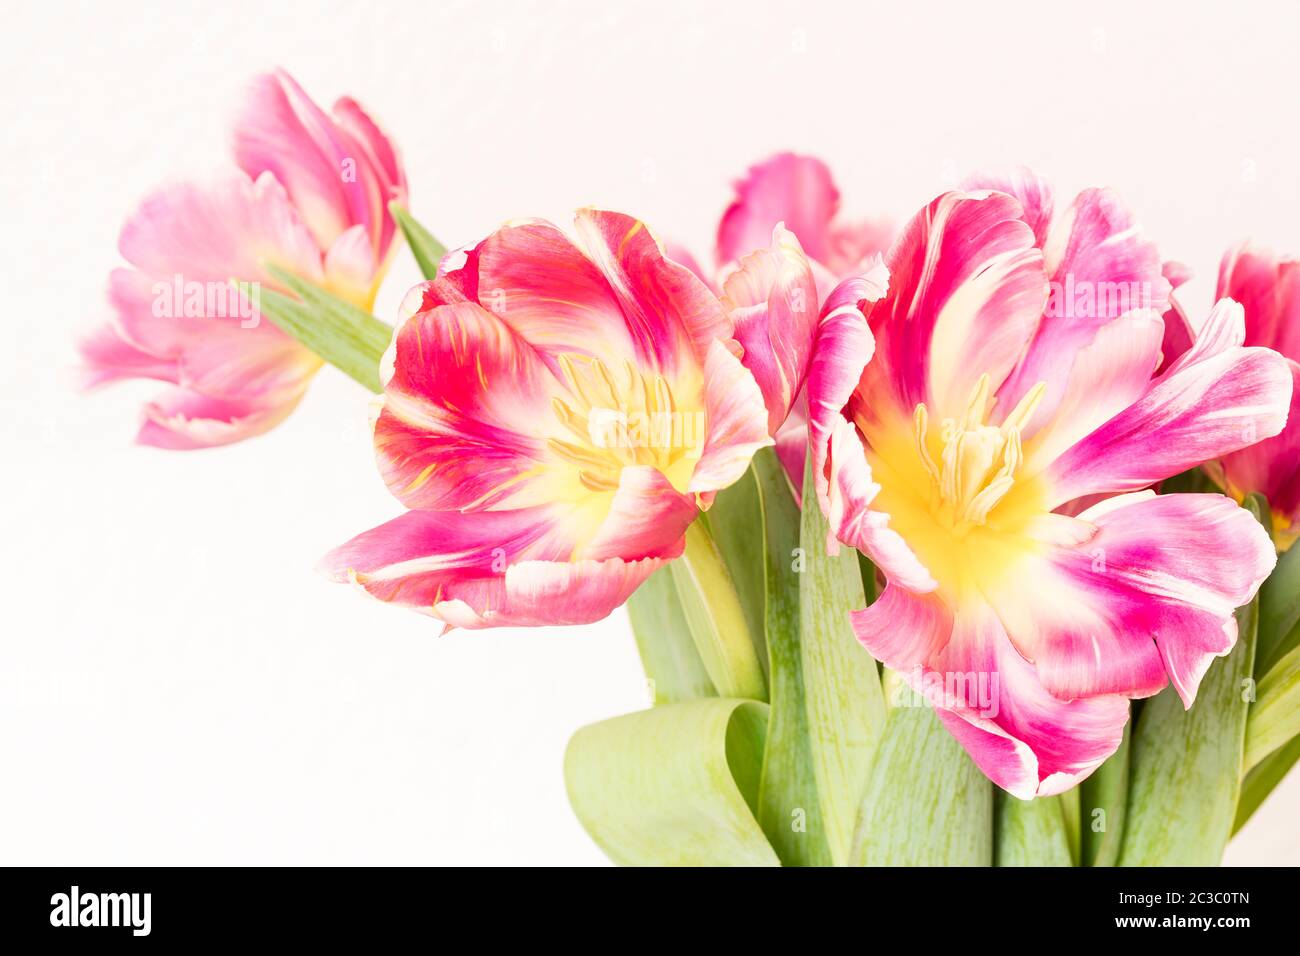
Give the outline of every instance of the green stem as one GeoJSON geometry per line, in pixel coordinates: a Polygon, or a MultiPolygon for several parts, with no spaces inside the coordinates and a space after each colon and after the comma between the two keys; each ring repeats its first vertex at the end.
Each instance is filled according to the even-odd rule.
{"type": "Polygon", "coordinates": [[[697,520],[687,529],[685,550],[682,556],[670,565],[684,612],[702,662],[719,694],[724,697],[767,700],[766,683],[734,584],[718,549],[703,520],[697,520]]]}

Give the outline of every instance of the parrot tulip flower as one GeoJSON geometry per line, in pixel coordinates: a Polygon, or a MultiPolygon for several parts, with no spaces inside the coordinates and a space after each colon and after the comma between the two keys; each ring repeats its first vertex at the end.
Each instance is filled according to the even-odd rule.
{"type": "Polygon", "coordinates": [[[1287,362],[1271,350],[1243,347],[1242,308],[1225,300],[1214,309],[1194,343],[1159,375],[1168,291],[1158,259],[1107,191],[1083,192],[1063,220],[1052,224],[1049,198],[1023,178],[999,191],[946,192],[907,224],[888,256],[890,293],[875,303],[828,302],[807,379],[815,485],[833,537],[870,555],[888,581],[879,601],[852,617],[860,642],[936,707],[944,723],[993,782],[1020,798],[1060,793],[1085,777],[1119,746],[1132,698],[1151,697],[1171,681],[1188,707],[1213,657],[1228,653],[1236,639],[1233,609],[1249,601],[1276,561],[1268,537],[1249,513],[1223,495],[1154,495],[1150,487],[1168,476],[1278,433],[1286,421],[1293,384],[1287,362]],[[1139,307],[1108,295],[1119,283],[1138,283],[1139,307]],[[1085,282],[1108,294],[1083,301],[1085,282]]]}
{"type": "MultiPolygon", "coordinates": [[[[1294,259],[1279,259],[1267,250],[1244,243],[1227,252],[1220,266],[1217,296],[1229,297],[1241,303],[1245,312],[1245,344],[1271,348],[1285,356],[1294,381],[1300,377],[1300,278],[1300,263],[1294,259]]],[[[1295,408],[1300,396],[1300,390],[1293,392],[1291,415],[1282,433],[1227,456],[1207,468],[1225,489],[1239,498],[1256,491],[1266,496],[1273,513],[1275,537],[1280,548],[1288,549],[1300,534],[1300,411],[1295,408]]]]}
{"type": "Polygon", "coordinates": [[[404,173],[392,144],[350,98],[337,101],[332,117],[322,113],[287,74],[279,72],[255,78],[234,131],[234,167],[203,184],[185,183],[163,188],[148,196],[122,229],[118,248],[131,267],[114,270],[108,283],[112,318],[81,342],[87,386],[131,378],[153,378],[172,386],[145,406],[139,442],[168,449],[189,449],[225,444],[265,432],[283,420],[297,404],[322,361],[258,314],[256,289],[283,291],[264,268],[271,264],[326,287],[364,309],[370,309],[394,242],[395,228],[386,203],[407,197],[404,173]],[[246,298],[230,285],[233,278],[253,284],[254,294],[246,298]]]}
{"type": "Polygon", "coordinates": [[[619,213],[585,210],[577,215],[577,243],[546,221],[524,221],[505,226],[474,247],[444,259],[438,278],[413,290],[403,308],[405,317],[386,359],[384,396],[374,429],[379,467],[390,489],[410,511],[338,548],[323,565],[338,580],[352,580],[376,598],[421,609],[449,625],[468,628],[591,622],[620,605],[652,571],[683,552],[686,529],[719,490],[736,481],[785,416],[805,374],[816,324],[816,292],[810,267],[793,235],[778,227],[769,247],[744,259],[720,301],[692,271],[668,258],[642,222],[619,213]]]}

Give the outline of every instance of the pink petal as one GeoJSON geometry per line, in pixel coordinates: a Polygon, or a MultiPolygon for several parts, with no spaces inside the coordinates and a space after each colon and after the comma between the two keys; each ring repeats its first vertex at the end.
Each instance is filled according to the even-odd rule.
{"type": "Polygon", "coordinates": [[[938,197],[909,222],[887,256],[890,279],[889,294],[871,308],[867,316],[877,340],[877,355],[863,379],[863,401],[868,408],[895,409],[909,416],[918,403],[927,402],[934,420],[960,416],[976,381],[986,373],[995,389],[1013,368],[1037,328],[1048,289],[1041,256],[1016,200],[1002,193],[974,194],[950,192],[938,197]]]}
{"type": "Polygon", "coordinates": [[[1204,494],[1142,495],[1113,499],[1086,511],[1079,517],[1098,528],[1095,537],[1077,548],[1053,548],[1039,567],[997,606],[1015,643],[1036,662],[1039,676],[1051,692],[1065,699],[1120,692],[1130,697],[1149,696],[1163,687],[1165,668],[1187,706],[1191,705],[1200,680],[1214,657],[1229,653],[1237,636],[1233,610],[1249,602],[1277,562],[1269,536],[1251,515],[1224,496],[1204,494]]]}
{"type": "Polygon", "coordinates": [[[1046,691],[1032,665],[1017,652],[995,614],[985,605],[963,606],[955,616],[950,641],[925,669],[906,672],[902,675],[936,707],[942,720],[985,774],[1000,786],[1021,799],[1062,792],[1088,776],[1118,748],[1129,713],[1128,699],[1114,694],[1065,702],[1046,691]]]}
{"type": "Polygon", "coordinates": [[[162,359],[136,348],[122,338],[111,324],[104,323],[86,335],[78,344],[82,365],[81,372],[82,386],[87,389],[111,382],[131,378],[149,378],[176,383],[178,374],[175,361],[162,359]]]}
{"type": "Polygon", "coordinates": [[[735,337],[745,350],[741,360],[759,383],[768,412],[768,433],[776,435],[803,385],[818,320],[817,288],[810,265],[794,235],[779,225],[773,233],[770,247],[746,255],[724,283],[723,303],[735,323],[735,337]]]}
{"type": "Polygon", "coordinates": [[[865,609],[851,612],[850,616],[855,635],[875,659],[900,673],[923,667],[946,647],[952,632],[953,620],[951,612],[937,596],[916,594],[891,580],[875,602],[865,609]]]}
{"type": "Polygon", "coordinates": [[[192,281],[179,274],[159,279],[135,270],[117,269],[109,277],[109,299],[115,311],[113,324],[116,334],[130,346],[168,363],[173,370],[169,379],[214,398],[243,402],[277,403],[298,396],[322,362],[258,314],[254,303],[247,303],[228,281],[192,281]]]}
{"type": "Polygon", "coordinates": [[[1277,434],[1285,423],[1291,400],[1292,374],[1285,360],[1271,350],[1239,347],[1243,334],[1241,307],[1225,299],[1213,310],[1194,346],[1149,386],[1141,398],[1062,454],[1047,470],[1051,483],[1051,507],[1088,494],[1139,490],[1186,469],[1277,434]]]}
{"type": "Polygon", "coordinates": [[[219,400],[182,388],[171,388],[144,406],[142,424],[136,440],[141,444],[171,450],[190,450],[232,443],[264,433],[282,422],[298,403],[301,393],[274,405],[219,400]]]}
{"type": "Polygon", "coordinates": [[[749,253],[769,246],[773,227],[782,222],[797,236],[805,252],[813,258],[825,262],[831,253],[830,226],[839,205],[839,195],[827,166],[820,160],[791,153],[780,153],[750,168],[745,177],[735,184],[737,196],[722,217],[718,230],[717,261],[721,265],[737,260],[749,253]]]}
{"type": "Polygon", "coordinates": [[[1164,331],[1162,346],[1162,360],[1156,374],[1163,373],[1168,367],[1192,346],[1196,337],[1195,331],[1185,311],[1175,297],[1174,291],[1190,278],[1190,272],[1181,264],[1173,261],[1164,263],[1163,274],[1170,284],[1169,307],[1163,315],[1164,331]]]}
{"type": "Polygon", "coordinates": [[[707,436],[703,451],[690,480],[689,490],[698,494],[721,490],[742,477],[756,451],[774,443],[767,430],[768,415],[759,386],[750,372],[718,339],[710,347],[704,366],[704,378],[707,436]]]}
{"type": "Polygon", "coordinates": [[[640,220],[620,213],[588,209],[579,211],[576,217],[577,234],[588,256],[595,262],[614,292],[620,306],[640,364],[648,364],[669,375],[684,369],[703,365],[713,342],[732,338],[732,324],[714,293],[689,269],[667,258],[661,245],[640,220]]]}
{"type": "Polygon", "coordinates": [[[270,175],[259,176],[256,181],[233,169],[204,184],[182,183],[158,190],[145,199],[124,226],[119,239],[119,251],[135,268],[160,280],[170,280],[178,274],[186,281],[225,283],[232,278],[269,282],[262,266],[264,259],[316,282],[321,279],[320,252],[291,205],[282,186],[270,175]]]}
{"type": "Polygon", "coordinates": [[[380,600],[416,608],[455,627],[559,625],[589,623],[605,616],[625,600],[663,561],[657,558],[626,562],[618,558],[569,562],[563,559],[567,544],[556,537],[553,517],[544,509],[475,513],[413,511],[360,535],[325,557],[321,568],[335,580],[351,580],[380,600]]]}
{"type": "Polygon", "coordinates": [[[1287,363],[1292,375],[1293,388],[1287,423],[1280,433],[1221,458],[1219,467],[1229,489],[1239,497],[1257,491],[1266,497],[1280,530],[1286,533],[1293,530],[1300,519],[1300,365],[1288,359],[1287,363]]]}
{"type": "Polygon", "coordinates": [[[499,317],[474,304],[463,302],[416,314],[400,327],[390,348],[391,375],[386,383],[384,404],[375,425],[375,447],[380,469],[391,491],[408,507],[430,509],[503,509],[543,503],[547,494],[524,479],[550,458],[545,445],[554,420],[550,402],[561,390],[539,354],[499,317]]]}
{"type": "Polygon", "coordinates": [[[619,485],[604,520],[595,536],[581,545],[576,556],[584,559],[599,560],[615,557],[626,559],[673,557],[681,552],[683,534],[699,513],[692,496],[678,492],[660,471],[650,466],[629,466],[621,469],[619,485]]]}
{"type": "Polygon", "coordinates": [[[1128,311],[1150,308],[1161,314],[1168,308],[1170,284],[1162,275],[1162,262],[1153,244],[1143,238],[1132,215],[1111,190],[1091,189],[1081,192],[1067,213],[1055,224],[1043,248],[1044,264],[1052,284],[1044,317],[1025,356],[999,392],[999,404],[1009,409],[1038,382],[1048,383],[1041,409],[1049,415],[1058,403],[1075,352],[1092,340],[1098,329],[1128,311]]]}
{"type": "Polygon", "coordinates": [[[1221,261],[1216,297],[1233,299],[1242,305],[1245,311],[1245,340],[1247,344],[1273,348],[1290,358],[1300,360],[1300,261],[1293,259],[1280,259],[1268,250],[1248,243],[1241,243],[1229,250],[1221,261]]]}
{"type": "Polygon", "coordinates": [[[1023,433],[1027,439],[1023,475],[1033,475],[1048,465],[1068,449],[1135,402],[1149,387],[1151,377],[1160,359],[1164,328],[1161,318],[1152,310],[1141,310],[1123,315],[1099,329],[1093,341],[1077,352],[1053,417],[1044,422],[1041,407],[1023,433]]]}
{"type": "Polygon", "coordinates": [[[972,176],[960,184],[960,189],[967,192],[992,190],[1012,195],[1022,208],[1022,218],[1034,233],[1035,245],[1041,248],[1045,245],[1052,221],[1053,209],[1053,191],[1049,182],[1024,167],[1015,167],[1010,169],[983,171],[972,176]]]}

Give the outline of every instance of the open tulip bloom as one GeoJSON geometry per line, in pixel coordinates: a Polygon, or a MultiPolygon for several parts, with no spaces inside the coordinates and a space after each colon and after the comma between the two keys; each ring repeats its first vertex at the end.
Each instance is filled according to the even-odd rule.
{"type": "Polygon", "coordinates": [[[404,210],[407,178],[394,145],[350,98],[323,113],[283,71],[256,79],[235,127],[232,168],[206,183],[170,185],[147,198],[122,230],[123,267],[110,277],[111,320],[81,344],[89,384],[144,376],[170,385],[146,410],[140,442],[174,450],[219,445],[268,431],[294,408],[317,369],[331,362],[376,392],[373,450],[401,513],[339,546],[322,561],[329,577],[434,618],[438,630],[590,624],[627,603],[655,706],[579,730],[564,760],[576,815],[610,857],[622,863],[1103,865],[1217,862],[1227,841],[1300,755],[1300,562],[1289,549],[1300,518],[1295,391],[1300,284],[1294,262],[1242,244],[1222,262],[1217,302],[1192,319],[1172,293],[1188,272],[1163,259],[1113,192],[1089,188],[1056,212],[1049,184],[1025,170],[977,176],[926,204],[896,234],[877,219],[841,220],[838,191],[822,161],[785,152],[749,169],[717,229],[716,270],[706,271],[632,215],[583,208],[571,233],[541,220],[516,220],[450,254],[404,210]],[[395,331],[370,314],[400,230],[427,278],[404,298],[395,331]]]}

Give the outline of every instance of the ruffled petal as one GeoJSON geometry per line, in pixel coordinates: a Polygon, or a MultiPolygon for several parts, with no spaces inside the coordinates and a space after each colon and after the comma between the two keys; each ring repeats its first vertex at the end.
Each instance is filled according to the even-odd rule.
{"type": "Polygon", "coordinates": [[[1044,414],[1051,414],[1060,399],[1076,351],[1091,341],[1099,329],[1128,311],[1150,308],[1161,314],[1168,308],[1170,284],[1163,276],[1161,259],[1154,245],[1142,236],[1137,222],[1111,190],[1093,189],[1082,191],[1066,214],[1054,225],[1043,249],[1044,263],[1052,284],[1043,319],[1023,359],[999,392],[999,404],[1008,409],[1040,381],[1048,385],[1040,406],[1044,414]]]}
{"type": "Polygon", "coordinates": [[[191,450],[228,444],[262,434],[282,422],[296,406],[301,394],[284,399],[275,404],[220,400],[183,388],[172,388],[144,406],[141,426],[136,439],[140,444],[170,450],[191,450]]]}
{"type": "Polygon", "coordinates": [[[692,496],[678,492],[661,472],[651,466],[629,466],[621,470],[619,484],[602,525],[594,537],[581,545],[576,556],[583,559],[600,560],[615,557],[631,560],[649,557],[670,557],[681,554],[683,534],[699,512],[692,496]]]}
{"type": "Polygon", "coordinates": [[[668,258],[659,242],[641,220],[619,213],[585,208],[575,216],[578,235],[584,249],[599,268],[616,296],[640,364],[648,364],[669,376],[702,366],[714,341],[731,339],[733,327],[716,295],[688,268],[668,258]]]}
{"type": "Polygon", "coordinates": [[[1300,260],[1279,258],[1268,250],[1250,243],[1241,243],[1229,250],[1221,261],[1216,296],[1231,298],[1243,306],[1245,314],[1245,344],[1273,348],[1290,358],[1300,360],[1300,260]]]}
{"type": "Polygon", "coordinates": [[[321,569],[336,581],[351,580],[377,599],[418,609],[450,625],[467,628],[580,624],[599,620],[626,600],[641,582],[665,562],[657,557],[632,562],[615,558],[569,562],[562,558],[568,543],[545,508],[479,513],[413,511],[360,535],[326,556],[321,569]]]}
{"type": "Polygon", "coordinates": [[[1129,714],[1129,701],[1121,695],[1108,695],[1065,701],[1049,693],[1040,681],[1033,665],[1017,652],[994,612],[987,605],[965,604],[955,616],[950,640],[926,668],[903,673],[909,684],[933,703],[944,723],[984,773],[1003,789],[1022,799],[1062,792],[1088,776],[1119,747],[1129,714]]]}
{"type": "Polygon", "coordinates": [[[321,281],[320,251],[299,218],[282,186],[268,173],[254,180],[238,170],[229,170],[204,183],[182,183],[162,188],[146,197],[121,230],[118,247],[124,258],[139,270],[161,280],[226,283],[232,278],[269,282],[262,265],[265,260],[314,281],[321,281]]]}
{"type": "Polygon", "coordinates": [[[1098,330],[1093,341],[1077,352],[1059,401],[1050,419],[1044,419],[1041,406],[1022,433],[1026,440],[1023,475],[1035,475],[1069,448],[1135,402],[1149,387],[1152,375],[1160,360],[1164,329],[1162,319],[1153,310],[1139,310],[1120,317],[1098,330]]]}
{"type": "Polygon", "coordinates": [[[863,404],[869,415],[887,418],[910,414],[917,404],[927,402],[934,420],[961,416],[975,382],[986,373],[996,389],[1013,369],[1039,324],[1048,290],[1041,254],[1015,200],[1005,194],[948,192],[937,198],[908,223],[886,258],[891,283],[887,296],[872,306],[867,316],[877,340],[877,355],[863,377],[863,404]]]}
{"type": "Polygon", "coordinates": [[[710,347],[704,366],[704,377],[707,435],[702,454],[691,476],[688,490],[698,494],[718,491],[734,483],[743,475],[755,453],[774,442],[767,429],[768,415],[759,386],[750,372],[718,339],[710,347]]]}
{"type": "Polygon", "coordinates": [[[1237,636],[1233,610],[1249,602],[1277,561],[1269,536],[1250,514],[1222,495],[1142,493],[1110,499],[1079,515],[1098,530],[1090,540],[1073,548],[1054,547],[1022,570],[1004,594],[991,598],[1017,648],[1034,663],[1046,689],[1063,700],[1117,692],[1129,697],[1148,697],[1164,687],[1166,671],[1189,708],[1199,683],[1214,657],[1229,653],[1237,636]]]}
{"type": "Polygon", "coordinates": [[[1033,232],[1036,244],[1040,249],[1045,245],[1052,222],[1054,198],[1050,183],[1026,167],[1014,167],[1009,169],[982,171],[973,175],[960,184],[959,188],[967,192],[991,190],[1009,194],[1018,201],[1022,210],[1021,217],[1033,232]]]}
{"type": "Polygon", "coordinates": [[[545,502],[553,489],[539,488],[532,480],[549,458],[546,443],[548,429],[538,424],[552,422],[552,400],[560,387],[537,352],[500,318],[477,305],[463,302],[416,314],[401,326],[390,349],[384,403],[375,425],[375,447],[380,470],[391,491],[408,507],[433,510],[518,508],[545,502]]]}
{"type": "Polygon", "coordinates": [[[825,262],[832,254],[830,227],[839,205],[839,194],[827,165],[817,158],[781,153],[751,167],[744,178],[735,184],[736,196],[719,223],[717,246],[718,264],[724,265],[769,245],[773,227],[781,222],[797,236],[805,252],[814,259],[825,262]]]}
{"type": "Polygon", "coordinates": [[[735,324],[735,337],[744,350],[742,361],[758,381],[768,412],[768,433],[777,434],[803,384],[818,322],[818,295],[812,270],[794,235],[780,225],[772,233],[771,246],[746,255],[725,281],[723,303],[735,324]]]}
{"type": "Polygon", "coordinates": [[[82,388],[91,389],[110,382],[133,378],[148,378],[177,383],[178,371],[174,360],[161,359],[137,348],[124,340],[111,324],[104,323],[85,335],[77,345],[82,362],[80,369],[82,388]]]}
{"type": "Polygon", "coordinates": [[[1300,365],[1288,359],[1287,363],[1292,376],[1293,387],[1287,424],[1280,433],[1224,457],[1217,468],[1226,487],[1238,497],[1257,491],[1265,496],[1274,515],[1274,521],[1283,541],[1294,536],[1300,521],[1300,365]]]}
{"type": "Polygon", "coordinates": [[[1091,493],[1138,491],[1188,468],[1219,457],[1279,433],[1285,424],[1292,396],[1292,373],[1284,358],[1269,349],[1240,347],[1244,332],[1241,306],[1225,299],[1214,308],[1194,347],[1155,380],[1138,400],[1067,450],[1048,469],[1051,507],[1091,493]]]}

